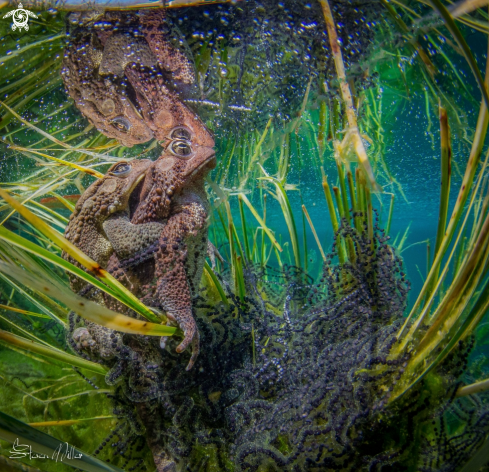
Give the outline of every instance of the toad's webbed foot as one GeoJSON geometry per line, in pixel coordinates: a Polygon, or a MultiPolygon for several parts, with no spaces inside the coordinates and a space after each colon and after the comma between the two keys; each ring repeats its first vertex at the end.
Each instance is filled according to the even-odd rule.
{"type": "Polygon", "coordinates": [[[91,352],[100,358],[101,360],[106,361],[113,359],[116,354],[116,348],[122,344],[122,338],[121,333],[87,320],[85,322],[86,328],[94,343],[91,347],[91,352]]]}
{"type": "MultiPolygon", "coordinates": [[[[180,353],[187,349],[191,344],[192,350],[192,354],[189,362],[186,368],[187,371],[191,370],[196,361],[200,351],[200,335],[195,320],[191,314],[179,315],[174,316],[167,312],[167,316],[171,323],[178,325],[183,332],[184,338],[176,348],[176,352],[180,353]]],[[[164,348],[166,344],[166,337],[160,340],[160,346],[164,348]]]]}
{"type": "MultiPolygon", "coordinates": [[[[67,343],[75,353],[88,360],[92,360],[96,359],[107,360],[113,357],[115,349],[120,343],[121,338],[120,334],[88,320],[84,320],[72,310],[67,317],[69,321],[67,335],[67,343]]],[[[98,291],[91,291],[89,299],[96,299],[99,294],[98,291]]],[[[89,292],[94,286],[88,285],[78,293],[89,292]]]]}

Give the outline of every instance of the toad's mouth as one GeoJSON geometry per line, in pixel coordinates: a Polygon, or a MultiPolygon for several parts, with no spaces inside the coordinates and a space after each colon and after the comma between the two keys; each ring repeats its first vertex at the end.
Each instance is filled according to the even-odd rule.
{"type": "Polygon", "coordinates": [[[208,148],[210,154],[206,158],[202,159],[201,163],[196,167],[192,171],[192,172],[188,174],[188,177],[192,178],[200,174],[208,171],[216,167],[217,160],[216,162],[215,152],[212,148],[208,148]]]}
{"type": "Polygon", "coordinates": [[[205,161],[197,168],[191,173],[191,177],[199,173],[204,170],[207,171],[212,169],[215,168],[217,162],[214,153],[214,155],[207,160],[205,161]]]}
{"type": "Polygon", "coordinates": [[[134,88],[128,80],[125,87],[125,95],[128,100],[128,101],[139,116],[142,120],[143,119],[142,112],[142,108],[138,101],[137,94],[134,88]]]}
{"type": "Polygon", "coordinates": [[[137,208],[140,202],[140,198],[142,190],[144,183],[144,174],[132,191],[129,198],[129,207],[130,219],[132,219],[133,215],[137,208]]]}

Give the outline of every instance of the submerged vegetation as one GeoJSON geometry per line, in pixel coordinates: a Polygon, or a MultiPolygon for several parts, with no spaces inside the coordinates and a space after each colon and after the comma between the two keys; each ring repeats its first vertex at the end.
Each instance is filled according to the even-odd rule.
{"type": "MultiPolygon", "coordinates": [[[[157,140],[128,148],[96,131],[62,92],[59,71],[63,54],[66,12],[42,11],[27,35],[15,35],[2,23],[0,137],[3,155],[0,167],[0,379],[0,440],[18,437],[48,454],[66,440],[84,453],[79,462],[70,464],[83,470],[154,470],[151,450],[157,445],[186,470],[383,470],[430,471],[483,470],[488,456],[489,413],[487,355],[481,355],[489,305],[489,207],[488,156],[484,147],[489,121],[489,59],[484,70],[479,69],[481,52],[466,42],[472,30],[482,39],[489,31],[487,12],[442,3],[395,0],[297,2],[290,0],[176,9],[168,13],[175,38],[194,61],[198,85],[185,93],[186,103],[194,107],[216,135],[218,166],[206,181],[213,208],[208,235],[223,257],[207,263],[194,307],[203,347],[195,369],[184,371],[188,359],[171,346],[161,351],[158,337],[180,335],[176,328],[160,324],[165,315],[146,306],[118,281],[79,250],[62,236],[79,194],[112,163],[129,157],[154,159],[162,152],[157,140]],[[392,234],[392,218],[405,196],[401,177],[391,172],[388,156],[394,122],[414,97],[424,101],[430,136],[440,144],[439,210],[423,286],[408,306],[409,281],[400,255],[408,233],[392,234]],[[71,310],[81,317],[126,334],[112,366],[72,354],[65,338],[71,310]],[[72,293],[66,273],[74,274],[132,310],[131,319],[72,293]],[[74,265],[60,257],[63,250],[80,265],[74,265]],[[313,250],[322,256],[317,262],[311,256],[313,250]]],[[[69,464],[38,460],[27,463],[42,470],[70,470],[69,464]]],[[[8,465],[9,444],[2,441],[0,461],[8,465]]]]}

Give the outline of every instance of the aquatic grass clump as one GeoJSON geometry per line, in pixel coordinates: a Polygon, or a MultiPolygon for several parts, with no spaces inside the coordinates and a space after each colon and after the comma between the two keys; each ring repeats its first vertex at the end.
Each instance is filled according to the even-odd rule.
{"type": "MultiPolygon", "coordinates": [[[[442,108],[441,113],[442,185],[438,234],[435,249],[435,256],[426,281],[411,312],[399,333],[400,341],[396,347],[394,355],[404,352],[411,352],[412,356],[400,381],[396,386],[394,398],[404,394],[440,363],[457,344],[469,338],[487,311],[485,294],[487,282],[485,277],[488,257],[487,220],[487,188],[484,176],[487,166],[487,157],[483,163],[481,171],[477,174],[488,123],[486,88],[488,75],[486,69],[486,83],[479,81],[483,96],[473,143],[460,190],[450,219],[445,229],[450,175],[448,171],[450,155],[450,144],[448,136],[448,125],[442,108]],[[442,281],[452,267],[456,263],[456,272],[451,283],[441,295],[439,293],[442,281]],[[441,275],[439,275],[441,265],[454,237],[455,241],[445,261],[441,275]],[[466,244],[461,236],[468,230],[470,244],[466,244]],[[468,217],[473,210],[475,217],[469,230],[468,217]],[[453,256],[463,248],[465,254],[461,258],[453,256]],[[439,303],[435,305],[436,295],[440,296],[439,303]],[[416,320],[410,324],[417,314],[416,320]],[[469,205],[465,207],[467,200],[469,205]]],[[[475,61],[466,46],[465,40],[455,31],[445,12],[445,19],[449,24],[449,28],[465,47],[464,51],[468,62],[474,65],[475,61]]],[[[477,77],[482,76],[478,70],[474,72],[477,77]]]]}
{"type": "Polygon", "coordinates": [[[109,288],[107,289],[104,285],[97,282],[92,276],[85,274],[71,264],[58,257],[50,255],[49,252],[33,249],[34,246],[27,241],[23,242],[18,238],[8,232],[4,231],[4,238],[8,238],[11,242],[15,242],[49,260],[75,274],[79,277],[105,291],[111,295],[115,295],[131,308],[139,312],[145,317],[153,321],[159,322],[160,320],[148,309],[130,292],[110,274],[97,263],[87,256],[79,249],[57,232],[53,230],[42,220],[34,215],[26,208],[20,204],[6,192],[0,189],[0,195],[5,200],[17,211],[24,216],[27,220],[61,249],[65,251],[90,272],[103,279],[109,288]]]}
{"type": "MultiPolygon", "coordinates": [[[[473,347],[472,339],[443,363],[438,371],[417,386],[410,396],[391,407],[388,402],[395,384],[409,359],[409,354],[395,360],[388,359],[401,324],[409,287],[401,262],[374,217],[373,240],[369,235],[366,218],[361,232],[344,221],[337,232],[333,252],[327,255],[322,279],[316,283],[299,268],[284,265],[280,270],[247,262],[242,273],[247,295],[242,296],[230,270],[219,277],[229,302],[214,306],[207,303],[205,290],[195,305],[199,328],[209,355],[199,360],[200,369],[184,373],[184,361],[170,349],[162,356],[155,351],[154,342],[129,335],[125,339],[125,352],[121,351],[121,367],[113,371],[121,379],[113,400],[131,425],[131,432],[116,446],[127,450],[144,433],[154,453],[186,463],[191,470],[254,470],[260,467],[274,467],[282,470],[347,467],[353,470],[376,466],[421,467],[425,464],[441,463],[449,470],[468,459],[481,440],[470,428],[485,427],[468,422],[463,454],[441,457],[429,445],[435,438],[428,432],[435,411],[437,420],[452,408],[458,386],[453,380],[465,369],[467,355],[473,347]],[[341,241],[352,240],[355,257],[343,264],[333,265],[341,241]],[[143,432],[136,418],[146,418],[149,412],[153,415],[143,432]],[[149,411],[142,404],[153,398],[149,411]]],[[[447,430],[444,437],[435,439],[440,448],[454,441],[447,430]]]]}

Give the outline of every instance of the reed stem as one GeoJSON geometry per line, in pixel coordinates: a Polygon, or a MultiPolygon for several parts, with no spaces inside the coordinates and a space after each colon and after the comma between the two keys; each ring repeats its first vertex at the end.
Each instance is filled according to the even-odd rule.
{"type": "Polygon", "coordinates": [[[388,219],[385,231],[387,235],[390,233],[391,224],[392,220],[394,204],[395,197],[393,193],[391,196],[388,218],[388,219]]]}
{"type": "Polygon", "coordinates": [[[369,238],[372,250],[374,249],[374,233],[373,210],[370,189],[367,186],[365,189],[365,195],[367,211],[368,238],[369,238]]]}
{"type": "MultiPolygon", "coordinates": [[[[467,165],[457,199],[446,230],[437,253],[432,264],[431,269],[414,305],[399,332],[397,338],[402,340],[399,345],[395,347],[395,352],[399,353],[404,349],[407,343],[411,340],[421,321],[417,319],[417,322],[412,324],[408,332],[404,333],[414,315],[418,312],[422,302],[427,296],[439,267],[446,252],[451,242],[465,207],[466,202],[471,190],[475,175],[479,165],[482,150],[487,132],[489,121],[489,115],[485,100],[483,97],[480,109],[474,137],[467,165]]],[[[489,88],[489,55],[486,64],[486,69],[485,86],[489,88]]]]}
{"type": "Polygon", "coordinates": [[[244,211],[242,198],[240,193],[238,196],[239,207],[242,225],[243,239],[244,240],[245,252],[247,260],[251,261],[251,256],[249,244],[247,230],[247,226],[244,211]]]}
{"type": "Polygon", "coordinates": [[[342,201],[340,189],[338,187],[334,186],[333,188],[333,192],[335,197],[336,205],[337,206],[339,215],[342,221],[345,217],[343,205],[343,201],[342,201]]]}
{"type": "Polygon", "coordinates": [[[339,184],[341,192],[341,196],[343,208],[343,217],[350,223],[350,216],[348,200],[346,188],[345,178],[343,168],[340,162],[336,160],[337,167],[339,179],[339,184]]]}
{"type": "MultiPolygon", "coordinates": [[[[307,274],[308,270],[308,257],[307,238],[305,216],[304,211],[302,214],[302,220],[303,242],[303,265],[304,270],[307,274]]],[[[303,204],[302,205],[303,211],[305,207],[303,204]]],[[[302,197],[301,200],[302,202],[302,197]]]]}
{"type": "Polygon", "coordinates": [[[337,233],[339,226],[334,205],[330,187],[327,181],[327,178],[325,174],[323,169],[321,169],[323,173],[323,179],[322,184],[326,200],[332,226],[334,232],[337,233]]]}
{"type": "Polygon", "coordinates": [[[325,101],[320,102],[319,116],[318,137],[318,141],[320,156],[322,158],[325,149],[325,145],[327,138],[327,119],[328,121],[327,105],[325,101]]]}
{"type": "Polygon", "coordinates": [[[340,85],[341,92],[345,107],[349,128],[347,135],[351,133],[351,136],[345,136],[345,139],[351,139],[352,143],[360,164],[364,170],[374,191],[382,191],[375,179],[374,174],[359,131],[356,114],[351,91],[346,77],[345,68],[341,51],[339,44],[340,44],[333,16],[328,0],[319,0],[322,8],[327,28],[331,50],[333,55],[336,70],[340,85]]]}
{"type": "MultiPolygon", "coordinates": [[[[440,249],[445,232],[448,210],[451,176],[451,153],[450,130],[448,122],[447,112],[444,108],[440,107],[440,119],[441,163],[441,186],[440,203],[437,234],[434,252],[435,257],[440,249]]],[[[435,275],[434,280],[436,281],[437,275],[435,275]]]]}
{"type": "Polygon", "coordinates": [[[351,204],[352,211],[355,216],[353,219],[355,227],[357,231],[361,231],[361,222],[358,216],[358,210],[356,198],[355,193],[355,184],[353,180],[353,176],[351,171],[349,168],[347,171],[347,179],[351,204]]]}
{"type": "Polygon", "coordinates": [[[314,226],[306,208],[305,205],[302,205],[302,208],[305,215],[307,219],[315,239],[318,246],[318,248],[324,261],[326,261],[326,257],[322,247],[320,243],[319,239],[314,226]]]}

